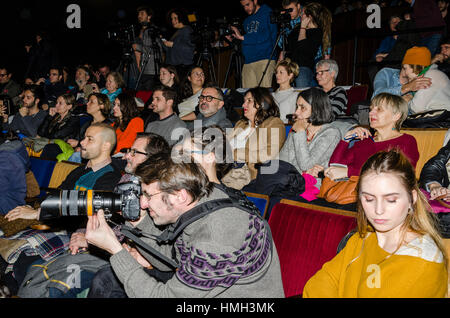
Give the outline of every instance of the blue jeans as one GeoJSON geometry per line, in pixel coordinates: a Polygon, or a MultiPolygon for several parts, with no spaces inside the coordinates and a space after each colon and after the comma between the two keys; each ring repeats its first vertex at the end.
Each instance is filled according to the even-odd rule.
{"type": "Polygon", "coordinates": [[[317,83],[314,77],[313,71],[308,67],[300,67],[299,70],[299,74],[295,80],[295,87],[298,88],[306,88],[313,87],[317,86],[317,83]]]}
{"type": "Polygon", "coordinates": [[[432,35],[421,39],[421,42],[420,42],[422,46],[425,46],[430,50],[432,58],[439,50],[440,44],[440,43],[442,35],[440,34],[434,34],[432,35]]]}

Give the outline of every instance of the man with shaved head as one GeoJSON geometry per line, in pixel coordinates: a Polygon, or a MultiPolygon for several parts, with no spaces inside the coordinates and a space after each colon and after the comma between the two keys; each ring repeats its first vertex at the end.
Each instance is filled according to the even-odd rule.
{"type": "MultiPolygon", "coordinates": [[[[76,168],[69,174],[59,187],[60,190],[97,190],[112,191],[121,178],[121,171],[120,166],[111,160],[111,151],[115,148],[116,140],[116,135],[114,129],[106,123],[94,123],[86,130],[85,137],[81,142],[81,157],[89,160],[87,164],[76,168]]],[[[28,206],[19,206],[8,212],[5,216],[8,220],[23,219],[40,219],[40,209],[36,210],[28,206]]]]}

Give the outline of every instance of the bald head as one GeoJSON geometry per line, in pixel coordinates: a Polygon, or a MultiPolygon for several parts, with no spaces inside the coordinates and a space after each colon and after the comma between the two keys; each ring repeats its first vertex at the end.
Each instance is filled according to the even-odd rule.
{"type": "Polygon", "coordinates": [[[81,142],[81,157],[85,159],[89,159],[92,163],[101,162],[110,158],[112,150],[115,148],[116,140],[116,135],[114,129],[110,126],[106,124],[99,124],[95,123],[88,127],[85,134],[85,138],[81,142]]]}
{"type": "Polygon", "coordinates": [[[110,145],[110,152],[115,148],[117,140],[116,138],[116,134],[113,128],[113,127],[108,124],[104,123],[95,123],[89,126],[92,127],[98,127],[98,129],[99,135],[102,141],[102,142],[107,143],[110,145]]]}

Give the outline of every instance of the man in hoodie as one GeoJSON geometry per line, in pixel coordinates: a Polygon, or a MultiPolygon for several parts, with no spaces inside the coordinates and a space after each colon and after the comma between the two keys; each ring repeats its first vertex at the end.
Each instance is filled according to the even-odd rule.
{"type": "Polygon", "coordinates": [[[272,51],[275,45],[277,36],[277,25],[270,22],[270,18],[272,10],[266,5],[259,5],[258,0],[241,0],[240,3],[248,15],[243,24],[245,33],[243,36],[235,26],[230,27],[234,30],[233,36],[237,39],[242,41],[242,51],[245,60],[242,72],[242,87],[246,88],[257,87],[262,78],[261,87],[271,87],[272,79],[275,68],[275,64],[276,54],[271,55],[272,51]],[[268,62],[269,64],[263,79],[263,74],[266,67],[268,62]]]}

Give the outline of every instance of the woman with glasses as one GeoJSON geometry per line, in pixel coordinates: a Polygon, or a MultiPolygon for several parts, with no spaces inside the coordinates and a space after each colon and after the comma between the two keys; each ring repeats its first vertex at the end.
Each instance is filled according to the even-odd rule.
{"type": "Polygon", "coordinates": [[[262,163],[270,160],[277,156],[285,141],[286,130],[284,124],[281,120],[279,110],[271,94],[267,88],[259,87],[248,89],[244,97],[243,112],[243,118],[236,123],[229,138],[230,143],[234,153],[234,159],[241,168],[242,174],[231,171],[221,181],[228,186],[240,190],[252,180],[255,179],[258,173],[256,166],[257,163],[262,163]]]}
{"type": "Polygon", "coordinates": [[[447,265],[448,261],[441,237],[436,227],[433,213],[425,197],[419,189],[413,167],[408,159],[399,150],[380,151],[369,158],[362,167],[357,189],[358,193],[357,232],[349,238],[344,248],[330,261],[325,264],[306,284],[303,291],[303,298],[442,298],[446,296],[448,288],[448,274],[447,265]]]}
{"type": "Polygon", "coordinates": [[[114,102],[113,113],[115,120],[112,125],[116,132],[117,142],[114,154],[118,153],[125,148],[130,148],[136,138],[138,132],[144,132],[144,123],[141,117],[137,117],[139,113],[135,99],[131,96],[122,92],[116,98],[114,102]]]}
{"type": "Polygon", "coordinates": [[[339,69],[337,62],[333,60],[329,59],[319,61],[316,65],[316,79],[319,85],[328,96],[330,100],[333,112],[336,116],[346,115],[347,104],[348,100],[347,95],[345,89],[336,85],[336,79],[338,75],[339,69]]]}
{"type": "Polygon", "coordinates": [[[201,93],[205,83],[205,74],[202,68],[194,66],[196,67],[191,68],[183,82],[181,89],[181,94],[180,99],[181,101],[178,105],[178,115],[182,120],[189,121],[196,120],[195,109],[198,104],[198,98],[201,93]]]}

